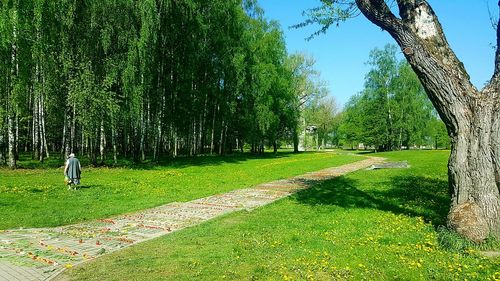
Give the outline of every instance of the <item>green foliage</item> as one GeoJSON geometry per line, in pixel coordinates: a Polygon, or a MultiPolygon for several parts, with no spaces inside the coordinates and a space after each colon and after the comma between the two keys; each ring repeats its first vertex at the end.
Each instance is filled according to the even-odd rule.
{"type": "Polygon", "coordinates": [[[37,154],[39,148],[44,146],[53,150],[83,153],[96,161],[99,150],[102,156],[112,148],[116,155],[133,155],[137,161],[167,155],[171,156],[203,154],[216,151],[222,154],[246,142],[255,147],[264,143],[276,143],[287,138],[296,127],[299,97],[293,90],[295,74],[288,69],[286,48],[281,28],[277,23],[267,21],[255,1],[149,0],[145,1],[103,0],[46,2],[41,0],[30,2],[8,1],[0,7],[0,74],[2,98],[0,129],[0,136],[6,136],[5,120],[8,114],[18,118],[19,139],[14,140],[16,148],[25,147],[37,154]]]}
{"type": "Polygon", "coordinates": [[[360,15],[356,5],[355,1],[321,0],[322,5],[308,10],[304,12],[308,18],[304,22],[297,24],[292,27],[299,28],[311,25],[317,25],[321,28],[306,38],[309,40],[319,35],[325,33],[332,26],[339,26],[340,23],[342,23],[348,19],[360,15]]]}
{"type": "Polygon", "coordinates": [[[319,138],[318,142],[321,147],[328,145],[330,146],[338,144],[338,136],[335,134],[338,130],[339,122],[339,118],[337,118],[338,113],[338,105],[333,97],[322,97],[324,98],[315,99],[310,103],[309,103],[305,109],[304,115],[306,123],[307,124],[316,126],[316,134],[315,138],[319,138]]]}
{"type": "Polygon", "coordinates": [[[435,146],[436,140],[439,139],[438,147],[448,147],[450,141],[442,135],[444,125],[437,117],[434,109],[416,75],[406,61],[396,59],[396,45],[387,45],[383,50],[375,49],[371,52],[368,63],[372,68],[365,78],[365,89],[359,94],[351,98],[344,110],[342,122],[339,128],[339,135],[345,146],[356,146],[361,143],[379,150],[390,150],[408,147],[435,146]]]}
{"type": "Polygon", "coordinates": [[[285,63],[286,68],[292,78],[289,85],[290,93],[294,102],[287,106],[287,114],[290,124],[290,130],[288,133],[293,141],[294,145],[294,150],[298,150],[299,140],[299,134],[303,134],[308,122],[315,122],[318,120],[306,120],[311,118],[314,107],[324,98],[329,94],[324,82],[320,78],[320,73],[314,67],[315,61],[313,57],[303,53],[297,53],[289,56],[285,63]]]}

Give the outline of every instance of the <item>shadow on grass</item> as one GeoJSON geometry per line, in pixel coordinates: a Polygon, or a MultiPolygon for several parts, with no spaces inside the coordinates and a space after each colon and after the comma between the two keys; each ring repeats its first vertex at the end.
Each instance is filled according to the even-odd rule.
{"type": "MultiPolygon", "coordinates": [[[[220,165],[228,163],[236,163],[234,164],[245,162],[249,160],[262,159],[277,159],[290,157],[295,153],[287,151],[285,152],[280,152],[276,153],[268,152],[262,154],[246,153],[232,153],[234,154],[219,156],[221,155],[204,155],[192,157],[179,157],[174,159],[170,158],[166,158],[162,159],[156,163],[152,162],[153,165],[148,165],[136,164],[133,168],[143,169],[149,167],[154,168],[156,164],[156,166],[166,166],[176,168],[183,168],[193,166],[209,166],[220,165]]],[[[301,153],[307,153],[306,151],[301,153]]]]}
{"type": "MultiPolygon", "coordinates": [[[[113,164],[112,155],[108,155],[107,160],[97,167],[107,167],[126,168],[142,170],[149,170],[161,167],[183,168],[191,166],[206,166],[221,165],[227,163],[241,163],[249,160],[258,159],[276,159],[289,157],[294,154],[292,151],[279,151],[278,153],[268,152],[260,154],[256,154],[248,152],[243,153],[237,152],[223,156],[217,155],[182,156],[176,158],[164,157],[161,158],[157,161],[147,160],[140,163],[135,163],[131,157],[125,158],[126,157],[119,158],[117,165],[113,164]]],[[[55,158],[51,158],[42,163],[31,159],[31,156],[27,154],[22,154],[18,163],[18,169],[44,169],[63,168],[64,166],[65,160],[55,158]]],[[[87,167],[91,166],[91,160],[83,156],[82,156],[78,157],[84,169],[87,167]]],[[[299,152],[302,153],[315,153],[313,152],[299,152]]]]}
{"type": "Polygon", "coordinates": [[[76,185],[76,189],[96,189],[101,187],[102,189],[102,185],[91,185],[81,184],[77,186],[76,185]]]}
{"type": "Polygon", "coordinates": [[[432,222],[434,226],[444,225],[450,204],[448,193],[448,186],[447,182],[439,179],[408,175],[392,177],[385,184],[384,188],[377,189],[376,187],[364,188],[359,181],[344,176],[326,181],[294,195],[294,199],[303,204],[316,205],[335,205],[344,208],[354,208],[361,209],[366,208],[392,212],[392,213],[423,217],[425,221],[432,222]]]}

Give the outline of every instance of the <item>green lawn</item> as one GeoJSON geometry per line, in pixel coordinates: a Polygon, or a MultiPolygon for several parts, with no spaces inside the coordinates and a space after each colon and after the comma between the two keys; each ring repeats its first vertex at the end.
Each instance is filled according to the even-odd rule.
{"type": "MultiPolygon", "coordinates": [[[[155,166],[150,163],[135,165],[122,161],[123,168],[83,168],[81,189],[74,191],[68,191],[63,182],[63,162],[51,159],[42,165],[26,159],[21,159],[19,170],[0,169],[0,213],[3,217],[0,221],[0,229],[55,226],[74,223],[148,208],[175,201],[187,201],[250,186],[307,172],[360,160],[360,157],[327,153],[306,153],[296,154],[283,152],[276,155],[269,153],[262,156],[247,154],[238,154],[226,157],[210,156],[178,159],[171,161],[161,162],[159,166],[155,166]]],[[[83,158],[83,164],[89,163],[83,158]]]]}
{"type": "MultiPolygon", "coordinates": [[[[64,277],[73,280],[500,280],[500,260],[482,258],[476,253],[479,247],[454,249],[451,245],[453,241],[445,231],[437,230],[439,225],[444,223],[449,204],[447,186],[446,163],[449,151],[408,151],[379,154],[392,160],[408,160],[411,165],[411,169],[361,171],[325,182],[310,189],[251,212],[234,213],[127,249],[98,259],[67,271],[64,277]]],[[[498,243],[492,242],[485,246],[499,250],[498,243]]]]}

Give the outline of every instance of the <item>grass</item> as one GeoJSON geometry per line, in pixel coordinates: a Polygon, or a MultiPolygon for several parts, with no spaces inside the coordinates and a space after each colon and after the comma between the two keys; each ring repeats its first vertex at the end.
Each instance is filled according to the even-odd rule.
{"type": "MultiPolygon", "coordinates": [[[[411,169],[392,169],[368,171],[360,171],[322,183],[310,189],[251,212],[235,213],[103,257],[68,271],[63,277],[72,280],[500,280],[500,260],[481,257],[477,252],[477,247],[466,247],[459,250],[448,248],[442,241],[448,241],[450,237],[444,237],[438,226],[444,222],[449,204],[447,185],[446,162],[449,152],[443,151],[410,151],[379,154],[394,161],[408,160],[411,169]]],[[[498,243],[490,242],[489,246],[498,251],[498,243]]]]}
{"type": "MultiPolygon", "coordinates": [[[[0,221],[0,229],[56,226],[68,224],[135,211],[177,201],[186,201],[278,179],[285,178],[328,167],[340,165],[360,160],[360,157],[327,153],[306,153],[296,154],[284,152],[275,155],[270,153],[260,156],[249,154],[237,154],[225,157],[211,156],[166,160],[156,165],[149,163],[135,165],[125,161],[121,162],[122,167],[116,168],[103,167],[97,168],[83,167],[82,186],[76,191],[68,191],[63,182],[63,162],[51,159],[42,164],[26,159],[21,159],[19,170],[0,169],[0,213],[3,217],[0,221]]],[[[83,165],[89,162],[83,159],[83,165]]]]}

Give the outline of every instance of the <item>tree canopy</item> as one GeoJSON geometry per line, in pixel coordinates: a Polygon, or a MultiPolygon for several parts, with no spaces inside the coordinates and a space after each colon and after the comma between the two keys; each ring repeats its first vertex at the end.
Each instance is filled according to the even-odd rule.
{"type": "Polygon", "coordinates": [[[362,142],[366,146],[373,147],[377,150],[390,150],[414,147],[448,147],[449,141],[442,137],[443,131],[439,125],[442,121],[438,117],[417,76],[405,60],[396,58],[396,45],[387,45],[382,49],[375,49],[371,51],[369,60],[367,63],[372,69],[366,74],[364,90],[350,99],[345,108],[339,130],[340,137],[344,144],[351,147],[355,147],[362,142]],[[435,145],[439,136],[439,143],[435,145]]]}
{"type": "Polygon", "coordinates": [[[132,156],[137,162],[147,158],[156,159],[161,156],[194,155],[202,153],[222,153],[248,145],[254,151],[262,150],[264,144],[278,145],[279,140],[290,139],[297,126],[299,104],[303,98],[298,91],[297,81],[308,78],[293,68],[309,67],[304,60],[291,64],[295,57],[287,54],[282,32],[278,23],[266,20],[260,8],[251,0],[208,1],[194,0],[146,0],[142,1],[104,0],[21,1],[0,1],[0,82],[1,86],[0,107],[0,162],[15,167],[19,151],[30,151],[34,158],[42,161],[54,152],[59,158],[72,152],[85,153],[96,164],[112,152],[114,159],[117,155],[132,156]]]}

